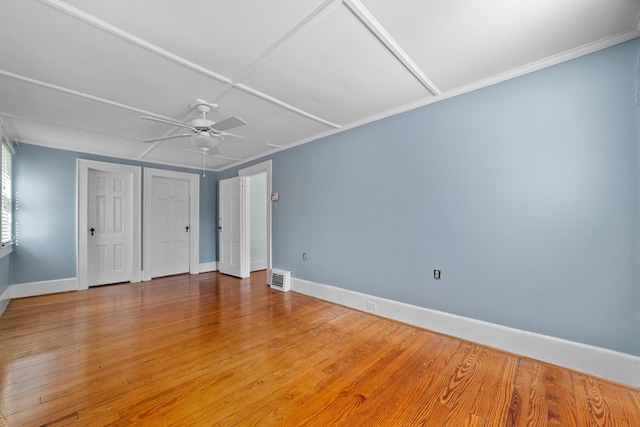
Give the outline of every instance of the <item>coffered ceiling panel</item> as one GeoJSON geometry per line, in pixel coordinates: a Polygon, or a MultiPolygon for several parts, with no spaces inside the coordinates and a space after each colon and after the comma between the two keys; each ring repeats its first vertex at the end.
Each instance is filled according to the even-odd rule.
{"type": "Polygon", "coordinates": [[[247,85],[272,94],[278,98],[337,124],[344,125],[374,114],[406,104],[431,95],[428,91],[358,18],[348,7],[342,5],[334,8],[304,32],[294,39],[266,64],[246,80],[247,85]]]}
{"type": "Polygon", "coordinates": [[[154,0],[70,0],[66,3],[172,53],[235,80],[242,70],[315,9],[322,4],[322,0],[245,0],[241,1],[217,0],[158,1],[154,0]]]}
{"type": "Polygon", "coordinates": [[[43,4],[27,0],[23,2],[8,2],[9,7],[0,14],[0,40],[17,40],[20,43],[0,43],[0,56],[2,60],[2,69],[39,82],[53,85],[162,114],[171,116],[188,114],[191,101],[203,94],[215,92],[223,87],[222,83],[193,70],[171,61],[87,23],[43,4]]]}
{"type": "Polygon", "coordinates": [[[131,139],[133,143],[139,139],[143,139],[150,132],[163,132],[163,125],[138,119],[139,113],[101,102],[67,93],[0,75],[0,114],[17,117],[23,119],[68,127],[131,139]]]}
{"type": "Polygon", "coordinates": [[[264,144],[274,144],[280,146],[287,146],[303,140],[313,135],[320,135],[337,129],[314,119],[304,114],[285,108],[240,89],[234,89],[218,99],[220,107],[216,113],[226,117],[236,111],[242,111],[241,118],[251,124],[231,130],[233,133],[244,136],[250,140],[260,141],[264,144]]]}
{"type": "Polygon", "coordinates": [[[457,0],[274,0],[270,1],[188,0],[0,0],[0,115],[13,140],[149,162],[197,168],[222,169],[315,139],[582,55],[637,37],[640,0],[457,0]],[[220,153],[204,157],[189,136],[202,132],[218,144],[220,153]],[[219,122],[234,115],[247,123],[221,132],[215,129],[219,122]],[[188,136],[147,143],[141,141],[180,134],[188,136]],[[204,127],[193,120],[205,118],[204,127]],[[140,119],[145,115],[158,120],[140,119]]]}
{"type": "Polygon", "coordinates": [[[135,158],[146,144],[112,135],[102,134],[94,131],[90,131],[37,121],[26,120],[18,118],[12,118],[13,127],[25,143],[79,152],[97,154],[121,158],[135,158]]]}
{"type": "Polygon", "coordinates": [[[634,28],[638,12],[639,3],[635,0],[521,0],[517,1],[491,0],[482,1],[468,0],[449,1],[445,0],[429,1],[399,0],[392,2],[381,0],[362,0],[363,3],[442,91],[466,85],[510,71],[616,35],[624,35],[634,28]]]}

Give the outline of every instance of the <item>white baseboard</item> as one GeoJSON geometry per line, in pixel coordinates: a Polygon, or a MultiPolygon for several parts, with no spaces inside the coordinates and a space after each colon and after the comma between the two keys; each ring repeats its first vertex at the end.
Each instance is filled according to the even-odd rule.
{"type": "Polygon", "coordinates": [[[70,278],[66,279],[63,279],[28,283],[14,284],[10,286],[11,292],[11,298],[20,298],[33,296],[78,290],[78,285],[77,278],[70,278]]]}
{"type": "MultiPolygon", "coordinates": [[[[77,278],[69,278],[65,279],[35,282],[16,284],[10,285],[0,298],[0,307],[4,299],[20,298],[48,294],[63,292],[74,291],[78,290],[78,283],[77,278]]],[[[200,263],[200,272],[217,271],[217,262],[200,263]]]]}
{"type": "Polygon", "coordinates": [[[256,271],[263,270],[267,269],[267,261],[265,260],[261,260],[263,261],[259,261],[251,262],[250,266],[250,270],[251,272],[256,271]]]}
{"type": "Polygon", "coordinates": [[[215,262],[201,263],[200,262],[199,269],[200,273],[215,271],[217,271],[217,262],[213,261],[215,262]]]}
{"type": "Polygon", "coordinates": [[[606,349],[472,319],[369,295],[291,277],[291,290],[307,295],[420,327],[542,361],[635,387],[640,389],[640,357],[606,349]]]}

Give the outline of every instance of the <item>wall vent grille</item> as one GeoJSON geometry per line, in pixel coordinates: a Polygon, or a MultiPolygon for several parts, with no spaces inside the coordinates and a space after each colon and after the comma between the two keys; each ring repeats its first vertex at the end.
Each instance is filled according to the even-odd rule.
{"type": "Polygon", "coordinates": [[[286,292],[290,290],[290,279],[291,275],[290,271],[283,270],[279,269],[272,269],[271,274],[271,281],[270,288],[286,292]]]}

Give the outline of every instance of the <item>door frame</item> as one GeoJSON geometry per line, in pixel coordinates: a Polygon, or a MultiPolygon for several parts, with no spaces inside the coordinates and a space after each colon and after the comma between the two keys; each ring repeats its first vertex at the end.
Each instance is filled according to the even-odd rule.
{"type": "Polygon", "coordinates": [[[76,183],[77,191],[77,210],[76,214],[77,234],[77,250],[76,254],[77,276],[77,290],[85,290],[89,288],[88,253],[88,215],[89,171],[94,170],[107,172],[120,173],[128,175],[130,214],[128,219],[130,232],[129,241],[131,258],[130,263],[130,283],[140,282],[141,272],[141,202],[141,167],[82,159],[77,159],[76,183]]]}
{"type": "Polygon", "coordinates": [[[271,198],[272,190],[272,160],[269,160],[238,170],[238,176],[244,176],[248,177],[262,173],[266,173],[266,187],[267,187],[265,196],[267,201],[267,280],[267,284],[271,285],[272,253],[272,202],[271,198]]]}
{"type": "Polygon", "coordinates": [[[200,176],[197,174],[150,168],[144,167],[144,209],[143,234],[144,238],[143,243],[143,269],[142,280],[147,281],[151,280],[151,267],[152,247],[153,243],[151,238],[152,224],[153,190],[152,192],[153,177],[160,177],[174,179],[185,180],[189,182],[189,262],[189,274],[200,274],[199,249],[199,192],[200,176]]]}

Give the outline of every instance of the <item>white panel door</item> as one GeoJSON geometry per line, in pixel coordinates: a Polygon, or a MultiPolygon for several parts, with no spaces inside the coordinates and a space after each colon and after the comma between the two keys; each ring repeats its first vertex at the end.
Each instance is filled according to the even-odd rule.
{"type": "Polygon", "coordinates": [[[249,202],[249,196],[248,179],[243,176],[219,181],[219,261],[218,270],[222,273],[242,278],[249,277],[250,271],[249,215],[247,213],[249,202]]]}
{"type": "Polygon", "coordinates": [[[152,232],[152,277],[158,277],[189,272],[189,240],[190,236],[189,215],[190,196],[189,191],[189,181],[155,176],[152,179],[153,202],[152,209],[152,219],[153,223],[152,232]]]}
{"type": "Polygon", "coordinates": [[[130,236],[129,217],[130,213],[129,200],[129,178],[127,174],[94,170],[89,170],[88,211],[88,280],[89,286],[123,282],[131,280],[130,260],[130,236]]]}

